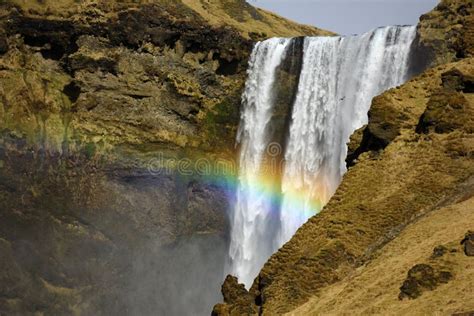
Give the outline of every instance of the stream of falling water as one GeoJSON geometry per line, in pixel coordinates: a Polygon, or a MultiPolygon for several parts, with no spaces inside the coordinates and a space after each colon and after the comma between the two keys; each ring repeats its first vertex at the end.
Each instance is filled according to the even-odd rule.
{"type": "Polygon", "coordinates": [[[227,272],[236,276],[248,287],[271,254],[289,240],[300,226],[321,210],[335,192],[346,170],[347,144],[352,133],[367,122],[367,114],[373,97],[390,88],[400,84],[408,79],[410,49],[416,34],[416,28],[411,26],[383,27],[359,36],[343,37],[308,37],[304,39],[303,60],[296,97],[292,106],[291,121],[285,142],[280,148],[284,148],[284,163],[278,176],[271,174],[274,170],[265,167],[265,154],[271,142],[268,131],[271,126],[275,100],[276,71],[284,61],[287,50],[292,39],[273,38],[263,42],[257,43],[251,56],[247,82],[243,98],[243,109],[237,142],[241,145],[240,155],[239,184],[236,201],[231,220],[230,264],[227,272]]]}

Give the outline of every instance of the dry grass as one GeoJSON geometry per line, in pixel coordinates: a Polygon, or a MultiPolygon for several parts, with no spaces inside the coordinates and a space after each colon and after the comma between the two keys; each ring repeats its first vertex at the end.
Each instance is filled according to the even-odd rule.
{"type": "Polygon", "coordinates": [[[286,19],[267,11],[260,9],[246,8],[238,1],[233,1],[213,0],[209,1],[197,0],[182,0],[182,2],[200,14],[205,20],[209,21],[211,25],[229,25],[234,27],[242,32],[246,37],[251,33],[264,33],[267,37],[276,36],[289,37],[293,36],[312,35],[334,35],[334,33],[306,25],[302,25],[286,19]],[[231,2],[235,4],[232,8],[234,12],[228,9],[226,2],[231,2]],[[258,16],[256,19],[251,13],[258,16]],[[236,19],[238,15],[240,19],[236,19]]]}
{"type": "Polygon", "coordinates": [[[389,315],[450,315],[454,313],[465,312],[474,310],[474,258],[466,256],[461,249],[460,242],[467,231],[474,229],[474,197],[466,201],[438,210],[406,228],[397,238],[378,251],[375,259],[355,271],[343,281],[326,288],[308,302],[288,315],[366,315],[370,314],[389,315]],[[458,251],[445,255],[454,271],[454,279],[432,291],[424,292],[421,297],[414,300],[398,300],[399,289],[405,278],[408,270],[415,265],[427,261],[436,246],[447,244],[458,251]]]}
{"type": "Polygon", "coordinates": [[[85,1],[69,0],[44,0],[40,1],[24,0],[7,0],[8,3],[14,4],[19,6],[26,12],[41,14],[41,15],[48,14],[57,18],[65,17],[82,12],[85,10],[90,11],[96,6],[103,9],[108,8],[106,11],[115,12],[118,8],[129,7],[136,7],[142,4],[150,4],[154,3],[167,5],[167,3],[176,6],[182,3],[201,16],[212,26],[231,26],[240,32],[244,37],[249,38],[251,33],[257,33],[266,37],[278,36],[287,37],[309,35],[334,35],[334,33],[311,26],[299,24],[264,10],[255,8],[251,6],[243,1],[231,0],[183,0],[179,1],[161,0],[142,0],[134,1],[130,0],[122,1],[90,0],[85,1]]]}

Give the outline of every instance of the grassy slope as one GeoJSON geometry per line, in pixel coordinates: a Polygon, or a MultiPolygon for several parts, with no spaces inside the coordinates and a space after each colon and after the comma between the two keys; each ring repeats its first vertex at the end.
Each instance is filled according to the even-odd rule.
{"type": "Polygon", "coordinates": [[[294,311],[290,315],[317,315],[321,314],[354,315],[381,314],[386,315],[416,315],[439,314],[446,315],[474,310],[474,259],[465,255],[462,250],[460,243],[466,231],[473,228],[474,218],[474,198],[470,197],[465,201],[437,210],[406,228],[397,238],[378,251],[374,260],[356,270],[346,279],[326,288],[304,305],[294,311]],[[425,292],[415,300],[398,300],[399,289],[406,277],[407,271],[413,266],[427,261],[437,245],[448,245],[457,251],[445,255],[446,264],[454,271],[454,279],[432,291],[425,292]]]}
{"type": "Polygon", "coordinates": [[[262,32],[268,36],[288,36],[311,35],[333,35],[333,33],[310,26],[298,24],[292,21],[288,20],[268,11],[254,8],[240,1],[218,0],[207,1],[201,0],[182,0],[182,2],[197,12],[213,25],[229,25],[234,27],[246,35],[252,32],[262,32]]]}
{"type": "Polygon", "coordinates": [[[283,36],[320,35],[334,35],[334,33],[309,26],[296,23],[264,10],[255,8],[243,1],[239,0],[213,0],[209,1],[199,0],[183,0],[179,1],[161,0],[117,1],[95,0],[85,2],[72,0],[45,0],[41,1],[19,0],[7,0],[6,2],[18,5],[26,11],[30,10],[41,13],[50,13],[57,16],[66,16],[71,13],[81,11],[85,8],[92,8],[97,5],[102,7],[106,6],[112,9],[125,6],[130,7],[137,6],[141,4],[154,3],[176,6],[182,3],[201,16],[211,25],[218,26],[230,26],[236,29],[245,37],[249,37],[249,33],[259,33],[260,37],[283,36]]]}

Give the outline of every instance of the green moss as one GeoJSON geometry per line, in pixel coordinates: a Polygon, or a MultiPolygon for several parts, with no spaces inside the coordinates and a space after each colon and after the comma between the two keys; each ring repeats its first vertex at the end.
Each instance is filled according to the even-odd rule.
{"type": "Polygon", "coordinates": [[[88,159],[90,159],[94,157],[96,153],[97,149],[95,144],[93,143],[89,143],[85,145],[84,149],[84,153],[88,159]]]}
{"type": "Polygon", "coordinates": [[[204,121],[204,128],[209,140],[213,142],[219,139],[224,142],[227,142],[234,139],[236,126],[238,125],[239,119],[239,104],[235,101],[241,98],[235,97],[229,97],[217,105],[210,111],[207,114],[204,121]]]}

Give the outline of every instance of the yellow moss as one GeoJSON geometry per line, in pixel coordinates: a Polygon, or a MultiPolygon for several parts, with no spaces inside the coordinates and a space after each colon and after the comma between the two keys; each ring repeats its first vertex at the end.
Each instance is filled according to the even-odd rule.
{"type": "Polygon", "coordinates": [[[200,90],[200,85],[194,81],[194,78],[181,76],[179,74],[169,73],[167,78],[173,85],[178,93],[185,96],[193,97],[199,99],[203,97],[203,96],[200,90]]]}

